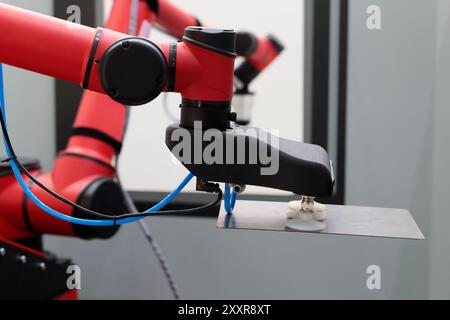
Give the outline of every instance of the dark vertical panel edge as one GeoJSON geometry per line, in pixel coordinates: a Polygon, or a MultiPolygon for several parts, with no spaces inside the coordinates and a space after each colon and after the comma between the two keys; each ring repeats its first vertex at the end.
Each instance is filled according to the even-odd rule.
{"type": "Polygon", "coordinates": [[[337,176],[338,176],[336,188],[337,188],[336,199],[338,203],[343,204],[345,203],[345,181],[346,159],[347,113],[347,95],[348,49],[348,30],[349,0],[341,0],[340,17],[340,29],[339,68],[339,74],[338,119],[338,151],[337,176]]]}
{"type": "Polygon", "coordinates": [[[304,79],[303,84],[304,88],[304,103],[303,110],[304,116],[303,118],[304,142],[312,142],[312,82],[313,72],[312,68],[313,54],[312,44],[314,35],[313,24],[314,0],[304,0],[304,73],[303,75],[304,79]]]}
{"type": "Polygon", "coordinates": [[[311,142],[319,145],[327,149],[328,145],[329,88],[329,73],[330,33],[331,5],[330,0],[314,0],[313,25],[313,49],[312,92],[312,129],[311,142]]]}

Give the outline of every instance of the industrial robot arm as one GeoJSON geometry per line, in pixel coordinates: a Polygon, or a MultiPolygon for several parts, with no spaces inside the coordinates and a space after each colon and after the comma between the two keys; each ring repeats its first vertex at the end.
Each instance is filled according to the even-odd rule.
{"type": "Polygon", "coordinates": [[[196,100],[230,101],[232,97],[235,34],[233,31],[192,28],[188,30],[183,42],[171,45],[167,43],[158,45],[150,41],[107,29],[98,28],[94,29],[0,3],[0,29],[4,31],[0,39],[0,62],[78,84],[87,89],[101,93],[106,93],[114,100],[127,105],[140,105],[152,101],[164,90],[180,92],[185,99],[196,100]],[[169,62],[176,58],[176,67],[169,62]]]}
{"type": "MultiPolygon", "coordinates": [[[[68,146],[58,157],[51,173],[42,174],[36,164],[30,160],[21,162],[32,173],[25,181],[16,167],[18,162],[7,141],[8,158],[0,164],[0,241],[23,240],[45,234],[54,234],[87,238],[108,238],[117,231],[115,216],[124,210],[123,195],[115,182],[115,157],[119,152],[122,139],[126,105],[139,105],[151,101],[163,91],[179,92],[182,96],[180,124],[170,125],[166,131],[166,145],[191,173],[177,190],[194,175],[198,178],[197,184],[198,190],[218,192],[218,204],[222,194],[217,184],[208,182],[223,182],[241,187],[247,184],[274,188],[303,195],[301,203],[291,203],[288,207],[302,218],[286,222],[285,207],[273,212],[275,221],[281,221],[280,227],[269,224],[270,230],[286,230],[319,231],[325,229],[325,224],[311,223],[310,212],[314,211],[314,196],[331,195],[334,184],[333,168],[325,150],[318,146],[300,143],[271,136],[259,129],[234,125],[236,119],[231,110],[233,95],[233,77],[239,78],[238,93],[250,94],[247,86],[283,49],[274,39],[262,40],[248,34],[236,34],[232,31],[200,27],[190,27],[181,32],[178,24],[166,25],[167,30],[182,35],[182,41],[176,44],[157,44],[142,38],[128,36],[127,21],[119,17],[128,2],[116,0],[115,9],[105,29],[93,29],[6,5],[0,3],[0,62],[79,84],[86,89],[68,146]],[[92,216],[80,211],[74,204],[105,214],[106,224],[90,224],[89,228],[46,214],[35,204],[40,201],[64,217],[93,222],[92,216]],[[71,203],[65,202],[34,185],[33,175],[71,203]],[[248,59],[234,73],[234,60],[238,53],[248,59]],[[181,136],[193,154],[180,152],[180,140],[181,136]],[[268,167],[263,154],[265,149],[275,161],[268,167]],[[34,202],[28,191],[33,188],[32,194],[38,201],[34,202]]],[[[252,204],[246,203],[238,211],[239,216],[228,214],[219,219],[219,227],[261,228],[261,210],[268,210],[268,203],[252,204]],[[250,220],[245,218],[246,209],[250,220]]],[[[154,10],[160,10],[159,22],[163,26],[164,8],[169,2],[146,1],[145,6],[159,4],[154,10]]],[[[139,20],[153,21],[152,12],[140,10],[139,20]]],[[[8,140],[3,101],[1,118],[4,137],[8,140]]],[[[1,255],[10,254],[8,246],[2,249],[1,255]]],[[[367,221],[373,220],[372,211],[367,214],[367,221]]],[[[360,218],[350,220],[361,225],[360,218]]],[[[354,228],[358,234],[362,233],[358,225],[354,228]]],[[[21,261],[25,263],[28,257],[23,254],[21,261]]]]}
{"type": "MultiPolygon", "coordinates": [[[[233,82],[236,34],[231,30],[222,30],[199,27],[186,28],[182,41],[176,44],[156,44],[144,39],[105,29],[93,29],[7,5],[0,4],[0,28],[7,31],[4,37],[0,37],[0,62],[77,83],[90,90],[107,94],[116,101],[128,105],[139,105],[152,100],[162,91],[179,92],[182,97],[180,126],[168,127],[166,141],[169,148],[174,152],[173,133],[178,128],[193,132],[192,138],[208,129],[218,129],[222,139],[229,138],[236,140],[244,139],[244,153],[248,154],[254,143],[260,144],[260,140],[246,132],[238,133],[232,126],[231,102],[233,95],[233,82]],[[200,129],[195,127],[199,121],[204,126],[200,129]]],[[[326,153],[321,147],[302,144],[282,139],[277,147],[271,140],[264,145],[280,155],[279,169],[268,175],[261,175],[260,171],[265,166],[263,162],[252,163],[242,166],[240,162],[210,164],[184,158],[181,162],[192,172],[203,181],[227,182],[260,185],[312,196],[329,194],[332,190],[334,180],[331,167],[326,153]]],[[[45,219],[38,221],[45,232],[45,219]]],[[[64,178],[69,179],[77,169],[64,178]]],[[[204,151],[209,146],[201,145],[204,151]]],[[[61,181],[53,181],[56,186],[61,181]]]]}
{"type": "MultiPolygon", "coordinates": [[[[231,101],[234,55],[223,55],[200,45],[203,40],[208,42],[208,31],[194,29],[187,33],[191,42],[187,39],[185,43],[157,45],[144,39],[130,37],[124,33],[115,32],[108,29],[93,29],[0,3],[0,26],[6,35],[0,41],[0,62],[82,84],[91,91],[86,91],[68,146],[57,158],[52,172],[42,175],[35,171],[43,183],[74,202],[104,213],[121,213],[120,195],[113,181],[115,175],[114,158],[118,151],[123,129],[124,107],[119,103],[136,104],[149,101],[163,90],[167,90],[169,84],[186,99],[200,100],[205,99],[231,101]],[[169,67],[168,62],[176,58],[177,68],[169,67]],[[213,84],[208,83],[208,90],[202,90],[209,78],[213,84]],[[106,102],[104,107],[93,102],[106,102]],[[88,66],[91,59],[92,65],[90,73],[88,66]],[[118,102],[106,97],[105,92],[118,102]],[[203,38],[196,40],[200,32],[203,38]]],[[[72,235],[87,237],[107,237],[111,235],[110,228],[82,228],[43,214],[41,210],[28,199],[24,197],[20,187],[10,174],[1,178],[0,205],[5,213],[0,218],[0,234],[12,239],[26,238],[42,233],[72,235]]],[[[57,200],[39,188],[34,187],[37,197],[58,211],[81,218],[87,218],[82,213],[57,200]]],[[[115,19],[109,21],[108,25],[126,33],[125,20],[115,19]]],[[[123,9],[124,1],[117,1],[116,13],[123,9]]],[[[234,33],[229,31],[217,36],[230,36],[233,42],[234,33]]]]}

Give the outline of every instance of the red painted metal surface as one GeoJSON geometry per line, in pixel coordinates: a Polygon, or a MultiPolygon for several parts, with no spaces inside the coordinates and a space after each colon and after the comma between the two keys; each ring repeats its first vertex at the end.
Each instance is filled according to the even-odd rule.
{"type": "Polygon", "coordinates": [[[274,61],[279,55],[279,53],[268,38],[264,37],[260,37],[258,40],[257,49],[250,56],[246,58],[257,70],[262,71],[274,61]]]}
{"type": "Polygon", "coordinates": [[[198,26],[199,22],[195,17],[185,11],[174,4],[170,1],[165,0],[161,0],[159,3],[159,11],[156,17],[156,23],[162,27],[168,33],[178,39],[181,39],[184,33],[185,28],[191,26],[198,26]]]}
{"type": "Polygon", "coordinates": [[[177,48],[177,63],[175,87],[175,91],[181,93],[182,98],[193,100],[212,101],[230,101],[233,95],[234,63],[234,57],[227,56],[195,45],[187,42],[179,42],[177,48]]]}
{"type": "MultiPolygon", "coordinates": [[[[13,50],[0,54],[0,61],[16,65],[71,81],[79,83],[92,42],[95,29],[79,26],[74,31],[67,27],[66,23],[60,20],[10,6],[0,4],[0,29],[3,23],[7,24],[3,17],[16,22],[14,26],[27,33],[28,29],[36,27],[40,31],[35,33],[36,41],[31,41],[32,37],[15,41],[11,47],[5,44],[11,39],[0,38],[0,45],[23,52],[19,57],[15,56],[13,50]],[[68,50],[55,50],[53,43],[52,48],[47,50],[51,53],[42,52],[40,41],[50,42],[61,40],[62,46],[69,45],[68,50]],[[54,69],[53,60],[55,55],[62,61],[65,55],[76,57],[67,60],[68,69],[55,65],[66,73],[54,69]],[[45,40],[49,31],[56,39],[45,40]],[[35,65],[31,66],[28,60],[32,60],[35,65]],[[36,59],[35,52],[40,54],[36,59]]],[[[115,170],[112,165],[117,152],[108,144],[94,138],[74,135],[69,141],[67,147],[56,160],[52,171],[39,176],[41,182],[75,203],[83,190],[93,181],[101,177],[114,178],[115,170]],[[110,168],[100,163],[111,164],[110,168]],[[74,157],[78,155],[85,157],[74,157]]],[[[19,239],[31,237],[41,234],[74,235],[71,224],[57,219],[43,212],[28,199],[24,198],[23,192],[12,174],[0,178],[0,235],[9,239],[19,239]],[[28,218],[27,223],[24,211],[25,207],[28,218]]],[[[125,119],[125,108],[105,95],[86,90],[74,125],[98,130],[120,141],[123,139],[125,119]]],[[[108,24],[120,31],[127,32],[128,18],[122,13],[128,1],[117,1],[108,24]]],[[[72,208],[51,196],[40,188],[32,187],[32,190],[40,200],[54,209],[69,215],[73,213],[72,208]]],[[[107,41],[99,46],[98,52],[106,50],[108,44],[126,36],[106,29],[101,38],[107,41]]],[[[141,17],[149,18],[148,14],[141,17]]],[[[33,174],[40,174],[37,170],[33,174]]]]}
{"type": "MultiPolygon", "coordinates": [[[[0,3],[0,30],[13,30],[0,38],[0,61],[12,65],[78,83],[83,81],[87,60],[91,51],[96,29],[72,24],[68,22],[0,3]]],[[[52,171],[38,177],[41,181],[56,192],[75,202],[86,187],[100,177],[115,178],[114,162],[117,151],[112,146],[101,140],[91,137],[77,135],[71,137],[66,148],[56,160],[52,171]]],[[[213,101],[228,101],[232,100],[234,58],[189,43],[179,42],[177,46],[177,63],[175,89],[184,98],[192,100],[213,101]]],[[[12,175],[1,178],[0,204],[1,220],[0,235],[10,239],[19,239],[41,234],[74,235],[71,224],[61,221],[46,214],[25,198],[22,191],[12,175]],[[24,206],[28,215],[28,224],[24,213],[24,206]]],[[[73,127],[93,129],[113,138],[119,142],[123,139],[126,113],[125,108],[105,95],[86,91],[73,127]]],[[[124,33],[105,29],[101,36],[94,61],[98,60],[112,43],[127,37],[131,0],[115,1],[112,13],[107,25],[124,33]]],[[[33,191],[42,202],[57,210],[69,215],[73,214],[73,209],[40,189],[33,186],[33,191]]],[[[102,92],[98,77],[98,63],[93,63],[88,89],[102,92]]],[[[154,18],[152,13],[144,3],[140,3],[138,24],[142,25],[144,20],[150,21],[154,18]]],[[[168,60],[169,54],[169,43],[159,45],[168,60]]]]}
{"type": "Polygon", "coordinates": [[[61,301],[65,301],[78,300],[78,291],[74,289],[66,292],[54,298],[53,300],[61,301]]]}

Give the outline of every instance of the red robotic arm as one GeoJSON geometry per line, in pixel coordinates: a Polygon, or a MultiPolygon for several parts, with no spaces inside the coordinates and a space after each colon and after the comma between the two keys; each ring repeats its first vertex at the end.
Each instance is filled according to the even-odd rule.
{"type": "Polygon", "coordinates": [[[283,45],[272,35],[265,37],[257,37],[251,33],[243,32],[239,32],[237,35],[237,40],[236,49],[238,55],[245,57],[245,61],[235,70],[235,84],[238,92],[247,91],[250,83],[266,68],[277,58],[284,49],[283,45]]]}
{"type": "MultiPolygon", "coordinates": [[[[99,153],[98,143],[92,144],[90,137],[103,137],[113,145],[117,152],[120,150],[123,138],[126,119],[126,108],[105,95],[86,90],[84,94],[79,108],[71,137],[66,152],[73,153],[89,154],[111,164],[114,153],[99,153]]],[[[143,36],[147,36],[151,26],[155,25],[178,39],[182,38],[185,28],[192,25],[201,25],[195,17],[179,8],[170,1],[159,0],[140,0],[136,14],[136,30],[130,30],[130,19],[132,12],[132,0],[115,0],[105,28],[124,33],[138,34],[143,36]]],[[[243,103],[242,112],[238,112],[238,121],[246,116],[246,97],[251,96],[246,91],[249,83],[256,75],[273,61],[278,54],[280,45],[276,51],[272,45],[277,42],[264,38],[258,38],[248,33],[237,33],[237,54],[248,58],[236,71],[235,84],[238,88],[235,97],[234,108],[243,103]],[[241,97],[245,97],[243,102],[241,97]]],[[[181,85],[175,89],[173,80],[181,76],[174,77],[172,71],[172,76],[168,78],[167,91],[180,90],[181,85]]],[[[171,58],[168,68],[173,71],[172,65],[177,64],[177,59],[171,58]]],[[[195,68],[191,68],[193,73],[195,68]]]]}
{"type": "MultiPolygon", "coordinates": [[[[175,91],[181,93],[186,111],[185,123],[188,127],[190,122],[201,116],[195,112],[199,106],[211,110],[229,112],[233,91],[234,46],[235,32],[202,28],[191,28],[186,31],[184,41],[176,44],[155,44],[145,39],[133,37],[107,29],[93,29],[0,3],[0,29],[5,30],[0,40],[0,62],[77,83],[90,90],[108,94],[111,98],[123,104],[141,104],[151,100],[164,90],[175,91]]],[[[49,187],[72,201],[103,212],[121,212],[120,193],[114,183],[115,169],[112,165],[116,152],[115,144],[108,131],[90,130],[83,135],[79,134],[72,137],[66,150],[59,156],[51,173],[39,176],[40,180],[49,187]],[[98,208],[99,203],[105,207],[98,208]]],[[[115,228],[89,229],[65,223],[45,214],[25,198],[20,188],[11,175],[0,177],[1,188],[0,193],[0,236],[11,239],[21,239],[45,233],[51,234],[72,235],[89,238],[94,237],[109,237],[115,228]]],[[[40,189],[34,188],[35,194],[45,203],[55,209],[70,215],[84,217],[81,213],[53,198],[40,189]]],[[[85,125],[101,123],[102,119],[93,119],[85,113],[78,115],[76,123],[85,125]]],[[[124,20],[110,20],[110,25],[126,32],[124,20]]],[[[129,1],[117,1],[117,9],[123,4],[129,1]]]]}
{"type": "MultiPolygon", "coordinates": [[[[120,194],[114,187],[112,180],[115,176],[114,158],[120,151],[126,119],[125,104],[140,104],[151,100],[163,90],[180,92],[183,98],[181,124],[190,128],[195,120],[204,120],[204,127],[229,128],[230,103],[233,91],[234,44],[234,32],[195,28],[188,30],[183,41],[177,44],[159,44],[126,35],[129,31],[131,10],[131,0],[115,0],[106,29],[93,29],[0,3],[0,28],[6,31],[0,39],[0,62],[8,64],[80,84],[89,90],[85,91],[67,148],[59,154],[52,171],[39,177],[45,184],[71,200],[89,207],[96,203],[105,203],[104,196],[114,194],[119,198],[120,194]]],[[[110,231],[89,229],[71,225],[44,214],[28,199],[23,199],[23,194],[11,176],[1,177],[1,184],[6,186],[0,193],[0,206],[9,214],[0,216],[6,223],[0,223],[0,234],[9,238],[20,238],[42,233],[73,235],[88,237],[111,235],[110,231]]],[[[185,26],[201,24],[196,19],[167,1],[140,0],[137,26],[143,26],[145,21],[156,22],[177,38],[184,34],[185,26]]],[[[259,69],[273,60],[274,55],[269,46],[260,46],[265,41],[248,35],[243,37],[241,33],[238,37],[238,52],[257,65],[260,60],[259,69]]],[[[83,217],[81,213],[56,200],[40,189],[35,188],[35,192],[44,202],[61,211],[83,217]]],[[[96,209],[106,212],[121,212],[120,200],[113,204],[106,201],[108,206],[96,209]]]]}
{"type": "MultiPolygon", "coordinates": [[[[236,132],[223,130],[230,127],[236,41],[236,35],[233,31],[196,27],[187,28],[181,42],[174,44],[155,44],[150,41],[105,29],[92,29],[6,5],[0,3],[0,28],[6,31],[4,37],[0,37],[0,62],[82,84],[85,88],[101,93],[106,93],[117,103],[107,103],[120,109],[119,117],[123,116],[123,104],[140,104],[150,101],[163,90],[179,92],[182,97],[180,125],[189,130],[196,121],[202,121],[203,129],[214,128],[222,130],[222,137],[227,133],[237,136],[236,132]]],[[[89,114],[84,112],[78,115],[75,128],[79,131],[71,137],[68,147],[58,158],[52,172],[38,177],[44,184],[70,200],[99,212],[123,212],[120,190],[115,182],[114,156],[118,153],[116,140],[118,127],[112,128],[108,112],[89,114]]],[[[332,191],[334,180],[326,152],[319,147],[302,145],[291,141],[280,148],[281,160],[280,169],[275,176],[260,176],[261,164],[246,167],[244,171],[240,165],[210,166],[184,164],[196,176],[206,181],[232,182],[260,185],[294,192],[298,194],[327,195],[332,191]],[[310,161],[313,148],[315,156],[320,161],[310,161]]],[[[11,239],[20,239],[46,233],[78,236],[87,238],[96,237],[107,237],[114,233],[115,228],[83,228],[63,222],[41,212],[23,194],[19,186],[5,169],[0,177],[0,236],[11,239]]],[[[56,210],[70,215],[84,218],[83,214],[38,189],[35,193],[39,199],[56,210]]],[[[252,57],[255,69],[272,60],[254,48],[242,51],[252,57]]],[[[122,19],[116,26],[121,31],[127,29],[122,19]]],[[[119,8],[130,0],[117,1],[114,8],[119,8]]],[[[178,128],[178,125],[169,127],[166,134],[178,128]]],[[[167,146],[173,151],[173,145],[166,139],[167,146]]],[[[152,17],[143,12],[140,17],[152,17]]],[[[247,136],[248,145],[253,137],[247,136]]],[[[91,103],[96,100],[82,100],[91,103]]],[[[97,107],[90,105],[91,110],[97,107]]]]}
{"type": "MultiPolygon", "coordinates": [[[[236,75],[240,81],[247,85],[262,71],[270,65],[279,55],[284,50],[283,46],[275,37],[270,35],[266,37],[258,37],[248,32],[237,32],[236,51],[237,55],[246,58],[245,68],[239,68],[236,75]]],[[[140,0],[147,3],[152,10],[156,13],[155,21],[160,28],[176,38],[181,39],[184,34],[184,29],[189,26],[200,26],[204,25],[197,18],[178,7],[169,0],[140,0]]]]}
{"type": "Polygon", "coordinates": [[[97,30],[43,15],[4,4],[0,4],[0,27],[3,32],[0,38],[0,61],[7,64],[83,85],[88,88],[99,92],[104,92],[97,77],[93,77],[92,69],[94,65],[94,59],[98,59],[110,44],[124,37],[119,33],[106,30],[101,34],[101,29],[97,30]]]}
{"type": "Polygon", "coordinates": [[[202,26],[201,22],[195,17],[185,11],[174,4],[170,1],[166,0],[140,0],[148,3],[150,9],[156,13],[155,20],[157,27],[163,30],[172,36],[178,39],[182,38],[184,34],[184,29],[189,26],[202,26]]]}
{"type": "Polygon", "coordinates": [[[87,89],[101,93],[105,92],[118,102],[129,105],[139,105],[153,100],[164,88],[166,83],[187,99],[196,100],[229,101],[232,97],[232,80],[229,75],[234,65],[234,53],[235,32],[225,30],[218,32],[211,29],[195,28],[188,30],[184,41],[172,47],[168,44],[155,44],[145,39],[129,37],[125,34],[102,28],[94,29],[4,4],[0,4],[0,29],[4,31],[0,40],[0,62],[79,84],[87,89]],[[169,65],[170,59],[176,59],[176,69],[169,65]]]}

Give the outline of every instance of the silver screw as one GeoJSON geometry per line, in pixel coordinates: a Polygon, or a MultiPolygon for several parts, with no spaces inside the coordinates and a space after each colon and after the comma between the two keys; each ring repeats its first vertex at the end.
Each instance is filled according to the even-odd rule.
{"type": "Polygon", "coordinates": [[[244,192],[246,188],[246,185],[235,184],[231,184],[232,189],[233,187],[234,192],[237,192],[235,193],[240,194],[244,192]]]}
{"type": "Polygon", "coordinates": [[[27,259],[25,255],[21,255],[20,257],[19,255],[19,261],[24,264],[27,263],[27,259]]]}
{"type": "Polygon", "coordinates": [[[0,248],[0,256],[5,256],[6,254],[6,250],[4,248],[0,248]]]}
{"type": "Polygon", "coordinates": [[[301,210],[304,212],[312,213],[314,209],[314,203],[315,197],[306,196],[302,196],[301,205],[301,210]]]}

